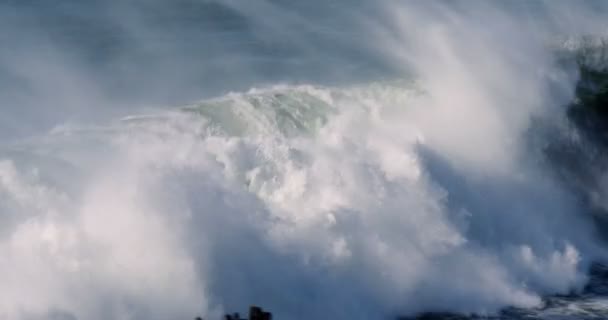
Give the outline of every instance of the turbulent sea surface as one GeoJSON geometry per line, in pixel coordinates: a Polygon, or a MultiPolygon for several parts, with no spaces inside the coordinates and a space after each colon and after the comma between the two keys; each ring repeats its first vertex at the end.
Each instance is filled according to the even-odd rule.
{"type": "Polygon", "coordinates": [[[85,1],[0,0],[0,320],[56,320],[221,319],[223,315],[258,304],[283,319],[608,319],[608,93],[608,4],[603,1],[392,1],[183,0],[85,1]]]}

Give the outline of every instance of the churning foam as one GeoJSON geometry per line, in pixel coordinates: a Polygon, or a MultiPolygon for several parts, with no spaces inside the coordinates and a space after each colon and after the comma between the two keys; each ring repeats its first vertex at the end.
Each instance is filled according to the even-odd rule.
{"type": "Polygon", "coordinates": [[[199,312],[210,317],[257,302],[287,318],[336,316],[361,318],[427,310],[444,310],[491,312],[504,305],[532,306],[540,303],[539,293],[566,292],[581,285],[586,277],[580,263],[593,256],[592,226],[568,194],[532,164],[502,164],[502,171],[461,160],[454,162],[427,137],[429,126],[446,125],[443,118],[432,124],[428,106],[433,97],[416,83],[405,81],[339,89],[307,86],[286,86],[229,95],[174,111],[146,117],[132,117],[101,128],[60,128],[42,139],[17,146],[0,163],[3,227],[0,245],[3,294],[0,311],[3,318],[74,317],[81,319],[151,319],[188,318],[199,312]]]}

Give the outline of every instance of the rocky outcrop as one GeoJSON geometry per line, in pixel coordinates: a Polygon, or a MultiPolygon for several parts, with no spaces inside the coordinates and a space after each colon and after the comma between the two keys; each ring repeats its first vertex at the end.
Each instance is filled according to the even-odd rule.
{"type": "MultiPolygon", "coordinates": [[[[241,318],[239,313],[227,314],[224,317],[225,320],[272,320],[272,313],[265,311],[261,308],[257,306],[251,306],[249,310],[249,317],[248,319],[244,318],[241,318]]],[[[200,316],[194,319],[197,320],[203,320],[200,316]]]]}

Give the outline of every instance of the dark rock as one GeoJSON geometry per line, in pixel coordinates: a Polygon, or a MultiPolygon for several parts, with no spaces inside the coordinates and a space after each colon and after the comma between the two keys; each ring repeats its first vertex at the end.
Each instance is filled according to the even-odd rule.
{"type": "Polygon", "coordinates": [[[265,312],[262,308],[255,306],[251,306],[249,312],[249,320],[271,320],[272,318],[272,314],[268,312],[265,312]]]}
{"type": "MultiPolygon", "coordinates": [[[[272,320],[272,313],[264,311],[262,308],[255,306],[251,306],[249,310],[249,320],[272,320]]],[[[245,319],[241,319],[239,313],[235,313],[231,315],[230,314],[226,314],[224,318],[226,320],[243,320],[245,319]]],[[[202,320],[201,318],[197,318],[196,320],[202,320]]]]}

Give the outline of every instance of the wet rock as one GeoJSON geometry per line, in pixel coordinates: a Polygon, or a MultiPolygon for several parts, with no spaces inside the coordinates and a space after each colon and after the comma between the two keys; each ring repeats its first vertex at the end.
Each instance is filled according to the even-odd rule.
{"type": "Polygon", "coordinates": [[[262,308],[255,306],[251,306],[249,312],[249,320],[271,320],[273,315],[269,312],[265,312],[262,308]]]}

